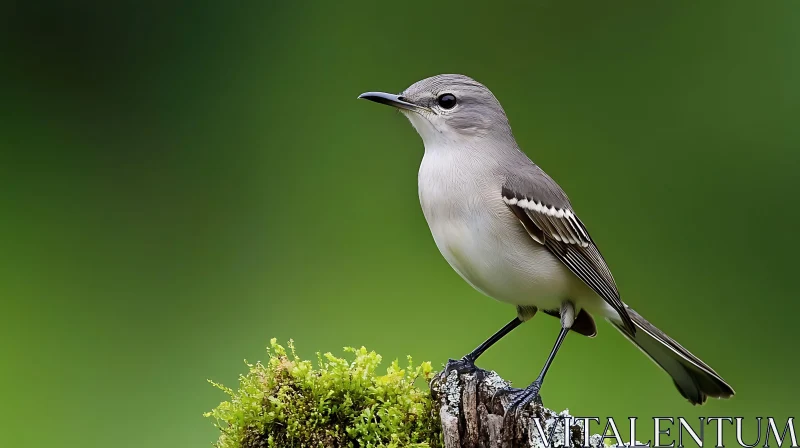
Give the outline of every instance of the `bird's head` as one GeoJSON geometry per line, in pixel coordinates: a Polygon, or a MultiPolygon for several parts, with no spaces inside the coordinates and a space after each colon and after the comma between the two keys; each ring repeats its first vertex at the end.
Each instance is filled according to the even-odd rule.
{"type": "Polygon", "coordinates": [[[398,108],[410,121],[422,138],[426,147],[453,144],[468,144],[476,139],[491,138],[507,138],[512,136],[505,112],[499,102],[488,88],[467,76],[454,74],[443,74],[421,80],[415,83],[398,95],[380,92],[366,92],[358,97],[398,108]]]}

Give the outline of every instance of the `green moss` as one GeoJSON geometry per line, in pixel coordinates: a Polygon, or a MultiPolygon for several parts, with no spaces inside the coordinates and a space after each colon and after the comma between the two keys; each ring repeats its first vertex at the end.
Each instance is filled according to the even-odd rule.
{"type": "Polygon", "coordinates": [[[229,395],[229,399],[204,416],[214,418],[221,434],[215,446],[220,448],[281,447],[441,447],[439,421],[434,414],[429,392],[415,386],[417,379],[430,380],[433,371],[429,362],[414,366],[409,356],[407,367],[401,368],[396,360],[388,367],[385,375],[377,375],[376,371],[381,361],[381,355],[363,349],[344,348],[348,359],[336,357],[329,353],[318,355],[317,367],[310,361],[299,359],[290,340],[288,353],[274,338],[268,351],[269,359],[267,363],[248,364],[249,372],[240,376],[238,391],[210,382],[229,395]]]}

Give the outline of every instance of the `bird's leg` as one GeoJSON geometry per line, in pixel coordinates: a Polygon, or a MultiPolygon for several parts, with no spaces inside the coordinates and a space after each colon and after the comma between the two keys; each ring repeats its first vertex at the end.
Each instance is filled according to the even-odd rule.
{"type": "Polygon", "coordinates": [[[522,323],[523,321],[517,317],[515,318],[498,331],[472,351],[460,359],[456,360],[450,359],[445,367],[445,375],[454,370],[461,374],[474,372],[477,368],[475,362],[485,351],[522,323]]]}
{"type": "Polygon", "coordinates": [[[571,302],[563,302],[561,309],[561,319],[562,327],[553,348],[550,353],[539,375],[534,382],[524,389],[520,390],[516,389],[512,389],[509,391],[515,395],[506,412],[506,421],[529,403],[535,401],[541,404],[541,399],[539,393],[546,374],[550,367],[564,339],[568,333],[574,321],[576,315],[574,307],[571,302]]]}
{"type": "Polygon", "coordinates": [[[522,409],[531,402],[535,401],[541,404],[541,400],[539,393],[546,374],[555,357],[558,350],[565,337],[569,331],[569,328],[562,328],[554,346],[545,364],[536,380],[523,390],[511,390],[515,395],[506,412],[506,416],[511,415],[522,409]]]}

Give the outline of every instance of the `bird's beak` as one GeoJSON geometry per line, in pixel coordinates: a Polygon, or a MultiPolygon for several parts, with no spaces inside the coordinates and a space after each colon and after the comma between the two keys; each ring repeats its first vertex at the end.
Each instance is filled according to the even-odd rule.
{"type": "Polygon", "coordinates": [[[421,107],[405,100],[402,96],[381,92],[367,92],[358,96],[359,99],[364,99],[406,110],[415,111],[420,111],[421,107]]]}

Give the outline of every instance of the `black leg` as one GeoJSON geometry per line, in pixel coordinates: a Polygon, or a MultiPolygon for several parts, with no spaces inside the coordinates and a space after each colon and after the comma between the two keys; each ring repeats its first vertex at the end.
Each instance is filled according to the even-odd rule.
{"type": "Polygon", "coordinates": [[[523,321],[516,317],[472,351],[459,360],[450,360],[445,368],[446,374],[455,369],[459,374],[464,373],[472,372],[476,370],[475,361],[489,348],[509,333],[523,322],[523,321]]]}
{"type": "Polygon", "coordinates": [[[522,409],[533,400],[539,400],[539,392],[545,376],[557,353],[564,339],[569,331],[569,328],[562,328],[554,346],[544,365],[537,379],[526,388],[518,392],[506,411],[506,416],[516,413],[518,409],[522,409]]]}

